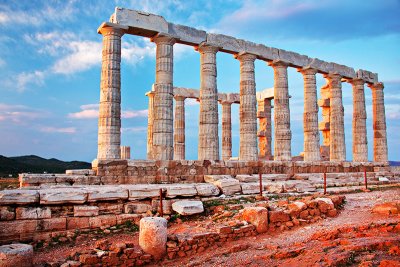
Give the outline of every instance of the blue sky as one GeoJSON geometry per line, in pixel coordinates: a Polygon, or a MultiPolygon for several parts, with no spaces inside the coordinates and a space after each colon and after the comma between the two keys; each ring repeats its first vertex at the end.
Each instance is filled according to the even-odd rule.
{"type": "MultiPolygon", "coordinates": [[[[379,80],[385,83],[385,93],[389,154],[389,160],[400,160],[400,15],[400,0],[328,0],[312,1],[308,0],[188,1],[169,0],[159,1],[89,1],[2,1],[0,3],[0,72],[2,76],[0,84],[0,154],[8,156],[35,154],[48,158],[53,157],[65,160],[94,160],[97,152],[97,120],[101,59],[101,35],[96,34],[96,29],[103,21],[107,21],[116,6],[146,11],[164,16],[167,21],[190,26],[212,32],[220,33],[338,63],[379,73],[379,80]]],[[[123,39],[122,62],[122,144],[131,146],[132,158],[146,158],[147,98],[143,95],[150,89],[155,77],[155,45],[147,39],[125,35],[123,39]]],[[[302,76],[294,69],[289,69],[289,82],[292,137],[292,155],[298,155],[303,149],[303,85],[302,76]]],[[[175,44],[174,81],[175,86],[199,88],[199,54],[191,47],[175,44]]],[[[222,92],[239,92],[239,62],[230,54],[217,53],[218,90],[222,92]]],[[[197,156],[198,118],[199,107],[198,103],[186,100],[186,157],[194,160],[197,156]]],[[[352,90],[349,84],[343,82],[343,97],[345,112],[345,128],[347,159],[351,161],[352,133],[352,90]]],[[[273,70],[264,62],[256,60],[256,82],[258,91],[273,86],[273,70]]],[[[371,90],[366,86],[367,124],[370,160],[373,146],[371,90]]],[[[238,156],[239,132],[238,105],[232,107],[233,139],[233,155],[238,156]]],[[[326,82],[319,74],[316,82],[319,89],[326,82]]]]}

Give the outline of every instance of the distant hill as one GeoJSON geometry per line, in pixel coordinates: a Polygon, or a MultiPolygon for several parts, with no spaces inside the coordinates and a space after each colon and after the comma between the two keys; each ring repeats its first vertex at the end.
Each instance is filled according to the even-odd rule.
{"type": "Polygon", "coordinates": [[[8,177],[9,173],[15,176],[19,173],[27,172],[36,173],[41,173],[45,172],[52,173],[64,173],[68,169],[84,169],[91,168],[91,164],[86,162],[76,161],[66,162],[58,160],[53,158],[49,159],[45,159],[34,155],[14,157],[7,157],[0,155],[0,177],[8,177]]]}
{"type": "Polygon", "coordinates": [[[389,161],[390,166],[400,166],[400,161],[389,161]]]}

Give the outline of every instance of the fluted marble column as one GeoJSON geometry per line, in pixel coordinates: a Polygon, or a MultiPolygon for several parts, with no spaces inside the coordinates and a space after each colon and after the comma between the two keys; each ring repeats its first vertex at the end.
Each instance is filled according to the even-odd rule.
{"type": "Polygon", "coordinates": [[[274,68],[274,137],[274,160],[280,161],[285,160],[291,160],[291,138],[290,121],[289,98],[288,83],[287,70],[287,66],[284,62],[278,61],[274,62],[268,64],[274,68]]]}
{"type": "Polygon", "coordinates": [[[258,138],[259,150],[259,157],[268,160],[272,159],[272,149],[271,142],[272,138],[271,131],[272,127],[271,114],[272,105],[271,104],[271,99],[258,99],[258,107],[257,116],[259,119],[259,129],[257,134],[258,138]]]}
{"type": "Polygon", "coordinates": [[[219,160],[219,156],[218,119],[218,94],[216,76],[217,78],[216,58],[216,54],[219,50],[218,47],[213,46],[206,43],[199,44],[198,50],[200,53],[200,65],[201,63],[200,72],[200,98],[199,132],[198,155],[198,160],[219,160]]]}
{"type": "Polygon", "coordinates": [[[222,109],[222,159],[225,160],[229,160],[232,156],[232,134],[231,113],[231,108],[232,102],[225,101],[221,101],[222,109]]]}
{"type": "Polygon", "coordinates": [[[240,139],[239,160],[258,160],[257,133],[257,108],[256,89],[254,68],[254,64],[256,57],[255,55],[247,53],[239,53],[236,57],[240,62],[240,139]]]}
{"type": "Polygon", "coordinates": [[[163,35],[158,35],[152,38],[152,41],[156,43],[156,80],[155,84],[154,109],[153,136],[153,158],[159,160],[173,160],[173,80],[173,46],[175,42],[175,39],[169,36],[163,35]]]}
{"type": "Polygon", "coordinates": [[[174,129],[174,160],[184,160],[185,158],[185,97],[181,96],[175,96],[175,106],[174,129]]]}
{"type": "Polygon", "coordinates": [[[103,24],[99,31],[103,36],[102,62],[99,111],[98,130],[98,152],[97,159],[120,159],[121,125],[121,81],[120,73],[121,51],[121,38],[124,33],[122,29],[103,24]]]}
{"type": "Polygon", "coordinates": [[[342,78],[339,74],[333,73],[325,76],[329,85],[330,91],[330,155],[330,161],[345,161],[346,159],[345,137],[344,128],[344,108],[342,102],[342,93],[341,78],[342,78]]]}
{"type": "Polygon", "coordinates": [[[384,87],[383,83],[376,83],[371,85],[368,85],[372,91],[373,118],[374,143],[374,161],[379,162],[387,162],[388,160],[387,133],[386,130],[386,121],[384,101],[384,93],[383,91],[384,87]]]}
{"type": "Polygon", "coordinates": [[[122,146],[120,147],[121,153],[120,151],[121,155],[121,159],[130,159],[131,157],[130,150],[130,146],[122,146]]]}
{"type": "Polygon", "coordinates": [[[320,150],[320,141],[318,127],[318,112],[317,97],[316,80],[316,76],[317,70],[310,68],[307,68],[298,70],[303,74],[304,84],[304,111],[303,118],[304,140],[304,161],[321,161],[320,150]]]}
{"type": "Polygon", "coordinates": [[[146,96],[148,96],[148,118],[147,137],[147,159],[154,159],[153,154],[153,131],[154,111],[154,95],[155,95],[154,91],[151,91],[146,93],[146,96]]]}
{"type": "Polygon", "coordinates": [[[353,162],[368,162],[368,154],[367,135],[366,122],[367,116],[365,102],[364,81],[361,79],[354,79],[349,81],[352,85],[353,89],[353,115],[352,128],[353,142],[352,146],[353,152],[353,162]]]}

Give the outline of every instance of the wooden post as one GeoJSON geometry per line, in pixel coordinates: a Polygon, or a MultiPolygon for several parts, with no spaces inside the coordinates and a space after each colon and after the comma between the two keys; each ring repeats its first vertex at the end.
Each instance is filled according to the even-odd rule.
{"type": "Polygon", "coordinates": [[[324,173],[324,195],[326,195],[327,191],[326,193],[327,189],[327,187],[326,189],[327,185],[327,180],[326,182],[327,178],[326,171],[324,173]]]}
{"type": "Polygon", "coordinates": [[[160,197],[160,217],[163,217],[163,191],[160,187],[159,193],[160,197]]]}
{"type": "Polygon", "coordinates": [[[262,184],[262,174],[260,170],[259,172],[259,184],[260,196],[262,196],[263,187],[262,184]]]}
{"type": "Polygon", "coordinates": [[[365,189],[368,190],[368,186],[367,177],[366,169],[364,166],[364,177],[365,185],[365,189]]]}

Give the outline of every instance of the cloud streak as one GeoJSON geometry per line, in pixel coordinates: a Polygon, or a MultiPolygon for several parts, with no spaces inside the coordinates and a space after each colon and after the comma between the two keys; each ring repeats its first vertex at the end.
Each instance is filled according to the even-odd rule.
{"type": "MultiPolygon", "coordinates": [[[[70,113],[66,116],[69,118],[76,119],[96,119],[98,118],[99,110],[99,105],[97,104],[86,104],[88,105],[84,105],[80,106],[81,111],[72,113],[70,113]]],[[[121,118],[125,119],[136,118],[144,118],[148,116],[148,110],[146,109],[144,110],[123,110],[121,114],[121,118]]]]}

